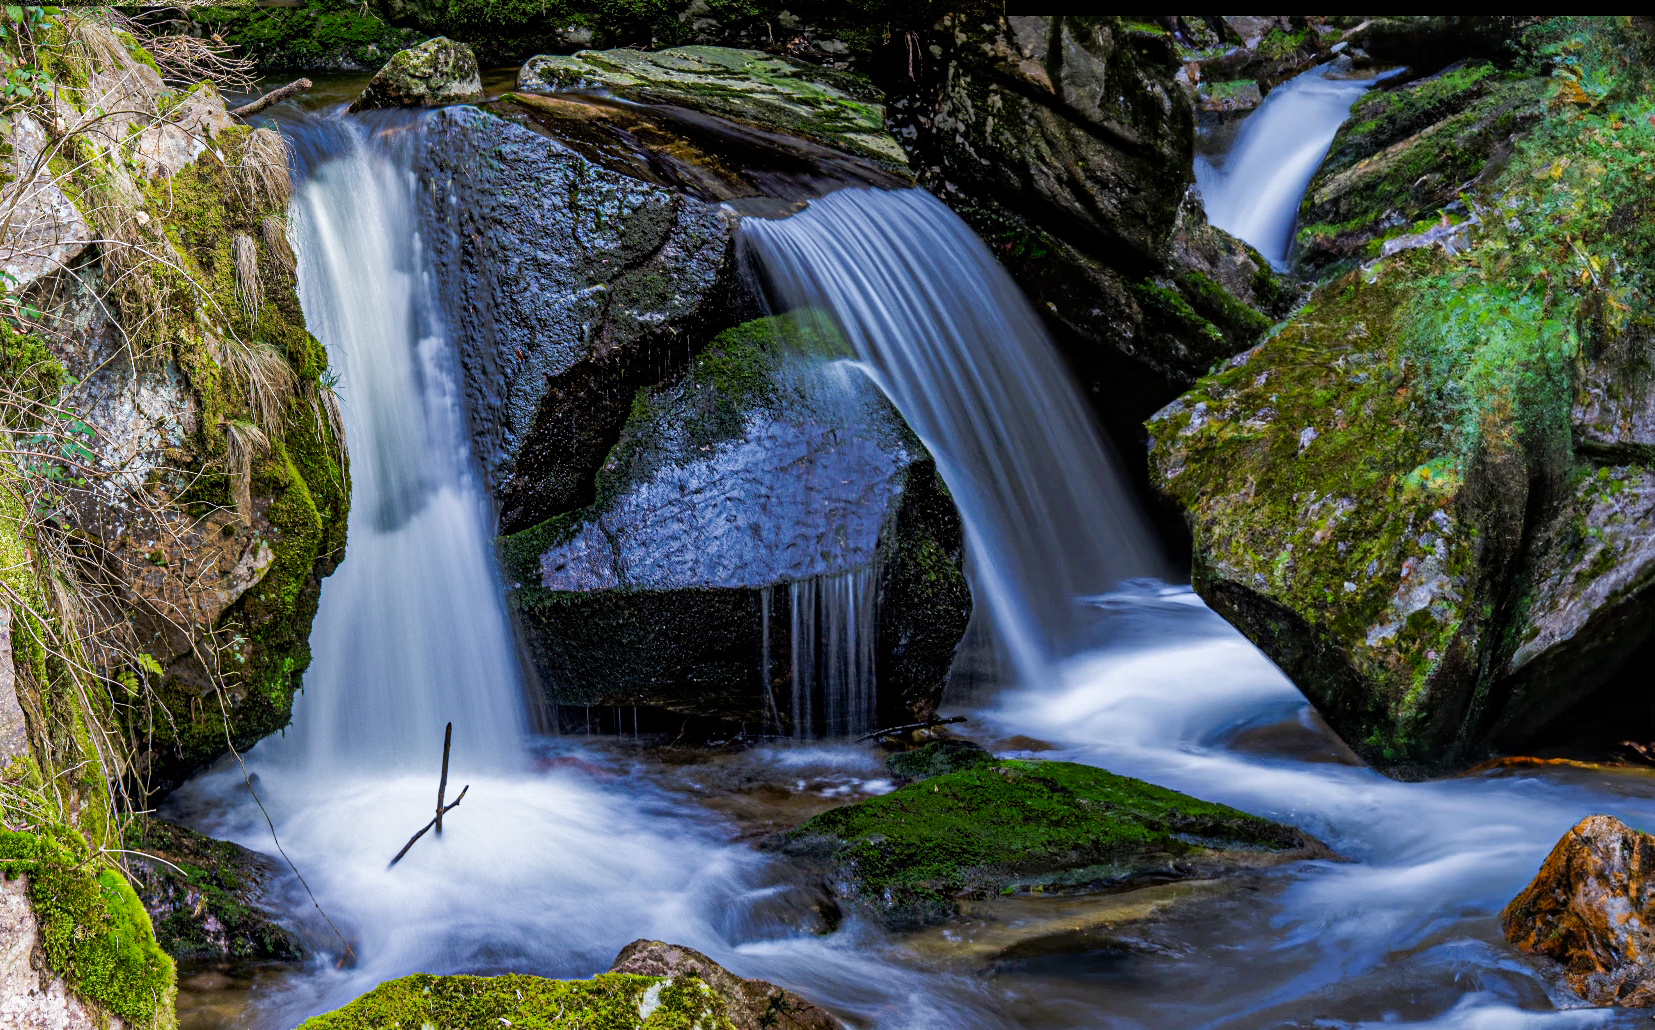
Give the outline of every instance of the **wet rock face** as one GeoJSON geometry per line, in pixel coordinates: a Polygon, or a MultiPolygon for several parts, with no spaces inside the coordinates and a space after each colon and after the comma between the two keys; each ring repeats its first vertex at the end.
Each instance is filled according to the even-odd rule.
{"type": "Polygon", "coordinates": [[[827,1012],[785,989],[761,980],[739,978],[694,949],[653,940],[637,940],[622,949],[608,972],[671,978],[690,976],[698,977],[724,999],[726,1016],[737,1030],[837,1030],[842,1025],[827,1012]]]}
{"type": "Polygon", "coordinates": [[[399,51],[375,74],[361,96],[349,107],[352,112],[390,107],[435,106],[481,100],[483,93],[477,61],[469,46],[443,37],[437,37],[410,49],[399,51]]]}
{"type": "Polygon", "coordinates": [[[1501,912],[1500,923],[1506,938],[1519,950],[1553,960],[1562,966],[1565,982],[1590,1005],[1648,1007],[1655,1003],[1655,913],[1650,906],[1650,877],[1655,874],[1655,838],[1631,828],[1612,816],[1596,815],[1583,820],[1560,838],[1533,881],[1501,912]]]}
{"type": "Polygon", "coordinates": [[[126,846],[149,857],[133,856],[129,862],[135,891],[150,917],[158,944],[174,959],[197,958],[240,960],[298,960],[305,953],[296,936],[278,924],[263,902],[263,892],[280,872],[272,859],[229,842],[211,839],[177,825],[150,818],[135,831],[126,846]]]}
{"type": "Polygon", "coordinates": [[[456,107],[438,113],[427,126],[424,159],[426,218],[435,225],[430,247],[459,346],[477,455],[498,504],[502,531],[515,532],[591,501],[591,479],[626,419],[633,392],[680,362],[723,316],[731,292],[733,224],[712,205],[599,166],[535,132],[474,108],[456,107]]]}
{"type": "Polygon", "coordinates": [[[920,780],[891,793],[827,812],[768,840],[765,846],[822,868],[834,893],[865,908],[892,929],[906,930],[946,921],[958,913],[960,899],[1112,890],[1153,882],[1218,876],[1224,872],[1332,855],[1322,844],[1292,828],[1092,767],[1063,762],[990,759],[920,780]]]}
{"type": "Polygon", "coordinates": [[[796,709],[790,699],[809,685],[791,661],[804,622],[843,617],[838,632],[862,634],[870,672],[879,682],[877,715],[896,722],[933,711],[970,607],[960,570],[960,524],[937,483],[933,462],[883,396],[857,371],[821,364],[820,353],[840,345],[831,330],[804,318],[752,322],[716,338],[677,382],[639,392],[622,435],[597,476],[594,504],[504,539],[511,597],[530,639],[550,701],[574,705],[644,705],[760,726],[796,709]]]}
{"type": "Polygon", "coordinates": [[[579,52],[569,56],[535,56],[523,64],[518,77],[520,90],[546,92],[600,88],[630,99],[654,103],[683,105],[738,122],[796,133],[899,169],[908,164],[903,150],[885,130],[883,96],[860,76],[825,69],[759,51],[707,46],[690,46],[655,52],[629,49],[579,52]]]}
{"type": "MultiPolygon", "coordinates": [[[[889,87],[893,96],[890,115],[922,183],[957,210],[995,250],[1039,308],[1064,330],[1059,339],[1086,387],[1110,388],[1107,354],[1125,357],[1176,383],[1188,383],[1203,370],[1253,343],[1269,322],[1251,304],[1278,312],[1268,265],[1233,239],[1228,245],[1251,262],[1261,289],[1237,295],[1207,267],[1187,265],[1173,242],[1192,172],[1194,120],[1189,104],[1175,77],[1178,65],[1169,33],[1113,18],[1020,16],[991,21],[948,14],[933,33],[916,36],[922,49],[889,87]]],[[[1193,215],[1205,234],[1224,235],[1206,226],[1197,206],[1193,215]]]]}

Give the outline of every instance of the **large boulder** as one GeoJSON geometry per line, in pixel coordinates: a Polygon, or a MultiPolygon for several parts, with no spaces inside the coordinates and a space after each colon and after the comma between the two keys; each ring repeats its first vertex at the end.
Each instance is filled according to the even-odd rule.
{"type": "Polygon", "coordinates": [[[784,732],[862,732],[869,721],[906,722],[934,711],[971,606],[960,568],[961,530],[929,455],[870,381],[841,365],[822,365],[822,355],[844,350],[832,330],[802,315],[750,323],[716,337],[676,383],[639,391],[625,428],[598,475],[594,504],[504,539],[511,603],[527,633],[550,700],[565,705],[646,706],[784,732]]]}
{"type": "Polygon", "coordinates": [[[1648,1007],[1655,1005],[1655,912],[1651,906],[1655,858],[1655,837],[1633,829],[1610,815],[1589,816],[1564,834],[1545,860],[1534,880],[1500,912],[1500,925],[1506,937],[1517,949],[1559,963],[1567,985],[1590,1005],[1648,1007]]]}
{"type": "Polygon", "coordinates": [[[1210,375],[1151,421],[1153,475],[1190,516],[1196,589],[1289,673],[1341,734],[1369,759],[1392,769],[1441,768],[1552,739],[1599,695],[1623,710],[1597,713],[1609,722],[1647,719],[1647,709],[1597,692],[1652,631],[1651,481],[1638,440],[1651,382],[1643,374],[1646,331],[1631,313],[1645,304],[1644,269],[1655,269],[1655,245],[1619,227],[1641,224],[1655,201],[1645,180],[1623,171],[1655,132],[1613,104],[1637,51],[1609,25],[1595,65],[1577,73],[1598,92],[1554,108],[1519,149],[1466,193],[1483,217],[1450,233],[1421,233],[1391,241],[1390,254],[1317,288],[1304,308],[1263,343],[1210,375]]]}
{"type": "Polygon", "coordinates": [[[387,107],[434,106],[480,100],[483,96],[479,67],[476,59],[468,45],[438,36],[412,48],[396,52],[372,78],[361,95],[349,108],[353,112],[387,107]]]}
{"type": "Polygon", "coordinates": [[[1234,870],[1331,855],[1319,842],[1292,828],[1104,770],[1066,762],[1001,760],[975,763],[901,787],[897,791],[824,813],[767,841],[770,848],[822,866],[833,892],[867,909],[892,929],[909,929],[944,921],[958,914],[960,899],[1110,890],[1180,879],[1208,878],[1234,870]]]}
{"type": "Polygon", "coordinates": [[[634,392],[684,361],[689,351],[729,322],[729,297],[734,293],[733,222],[717,206],[607,168],[531,129],[475,108],[454,106],[434,115],[425,128],[426,218],[435,225],[430,252],[455,326],[477,456],[499,507],[502,532],[516,532],[592,501],[592,480],[626,420],[634,392]]]}

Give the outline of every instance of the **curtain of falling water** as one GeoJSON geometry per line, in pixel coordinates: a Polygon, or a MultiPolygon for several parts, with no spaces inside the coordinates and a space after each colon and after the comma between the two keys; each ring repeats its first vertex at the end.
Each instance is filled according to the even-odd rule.
{"type": "Polygon", "coordinates": [[[1079,640],[1077,598],[1109,589],[1124,579],[1160,573],[1162,564],[1091,417],[1033,309],[971,230],[940,202],[921,190],[892,192],[848,188],[813,201],[805,211],[781,220],[745,219],[741,239],[756,255],[783,307],[815,306],[833,313],[865,366],[931,451],[962,515],[975,562],[974,597],[991,611],[1000,640],[1026,681],[1043,678],[1048,661],[1071,651],[1079,640]]]}
{"type": "Polygon", "coordinates": [[[314,658],[290,728],[271,756],[317,769],[345,764],[436,768],[445,721],[454,723],[456,767],[502,768],[520,762],[527,729],[515,648],[495,571],[488,508],[472,472],[452,358],[422,256],[410,161],[390,148],[412,146],[417,135],[405,114],[367,120],[317,119],[289,126],[304,173],[292,206],[292,236],[300,255],[299,292],[307,324],[324,345],[339,377],[341,406],[351,452],[352,502],[348,526],[348,559],[325,581],[311,639],[314,658]]]}
{"type": "Polygon", "coordinates": [[[1195,171],[1209,222],[1252,245],[1278,269],[1284,268],[1290,255],[1298,208],[1307,187],[1354,102],[1375,80],[1329,79],[1332,67],[1324,64],[1276,87],[1242,126],[1229,153],[1217,166],[1197,157],[1195,171]]]}

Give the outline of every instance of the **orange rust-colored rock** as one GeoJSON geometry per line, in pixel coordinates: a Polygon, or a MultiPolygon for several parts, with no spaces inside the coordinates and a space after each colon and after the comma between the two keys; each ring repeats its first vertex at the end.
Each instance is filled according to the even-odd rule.
{"type": "Polygon", "coordinates": [[[1549,957],[1563,965],[1567,984],[1590,1004],[1641,1007],[1655,1006],[1655,837],[1631,828],[1612,816],[1596,815],[1583,820],[1564,835],[1546,859],[1536,877],[1501,913],[1501,925],[1507,939],[1520,950],[1549,957]]]}

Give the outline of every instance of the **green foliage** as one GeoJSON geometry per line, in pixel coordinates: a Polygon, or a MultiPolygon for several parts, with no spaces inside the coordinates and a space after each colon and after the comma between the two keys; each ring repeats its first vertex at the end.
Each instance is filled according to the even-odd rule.
{"type": "Polygon", "coordinates": [[[447,1030],[498,1030],[505,1025],[518,1030],[588,1029],[616,1030],[733,1030],[722,999],[696,977],[667,978],[605,973],[584,981],[561,981],[516,974],[492,977],[416,974],[382,984],[339,1010],[314,1017],[302,1024],[300,1030],[394,1030],[405,1027],[441,1027],[447,1030]]]}
{"type": "Polygon", "coordinates": [[[1206,855],[1217,849],[1285,850],[1305,845],[1295,830],[1230,808],[1088,766],[1063,762],[1000,760],[934,776],[880,796],[818,815],[780,838],[782,847],[824,852],[853,882],[859,895],[885,906],[897,925],[932,921],[953,912],[955,896],[999,894],[1007,888],[1034,890],[1124,883],[1177,857],[1206,855]]]}
{"type": "Polygon", "coordinates": [[[214,6],[193,8],[188,14],[195,24],[236,46],[266,67],[302,69],[359,68],[376,69],[396,51],[424,42],[426,34],[410,29],[391,26],[375,15],[365,12],[361,0],[309,0],[292,6],[214,6]]]}
{"type": "Polygon", "coordinates": [[[29,876],[28,896],[38,922],[40,943],[50,969],[80,995],[133,1026],[158,1028],[170,1024],[174,989],[173,961],[155,944],[147,913],[122,875],[91,858],[79,833],[58,827],[24,832],[0,829],[0,867],[8,878],[21,873],[29,876]]]}

